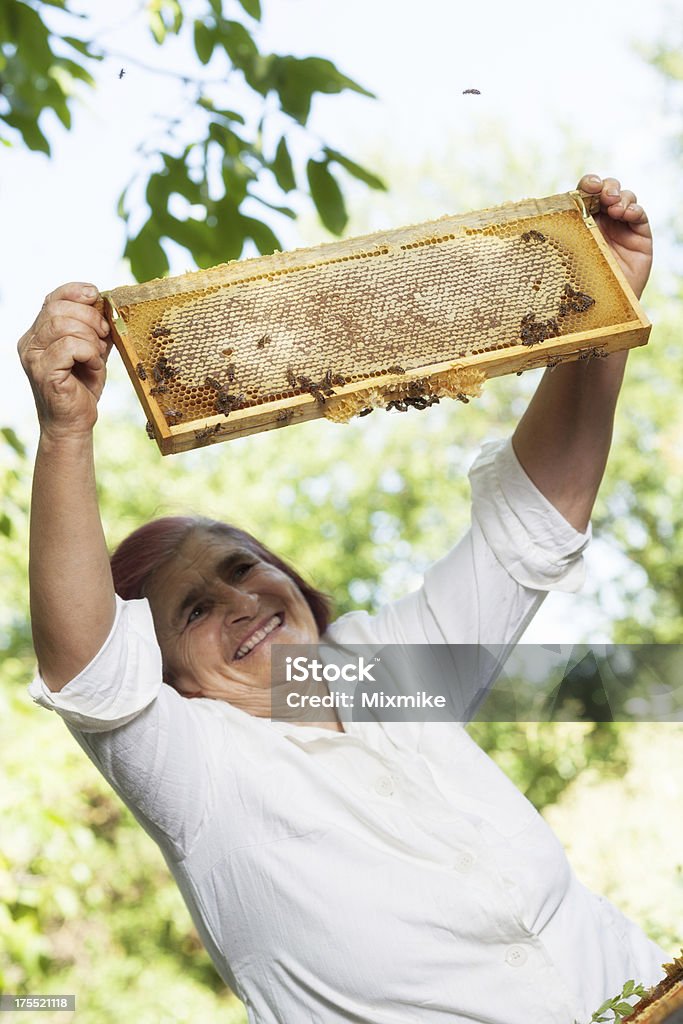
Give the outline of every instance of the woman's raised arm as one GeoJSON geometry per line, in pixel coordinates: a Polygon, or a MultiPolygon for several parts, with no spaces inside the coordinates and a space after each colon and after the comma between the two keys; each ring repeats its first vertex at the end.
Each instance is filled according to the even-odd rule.
{"type": "Polygon", "coordinates": [[[43,678],[50,689],[57,692],[85,667],[105,642],[115,618],[115,599],[107,549],[97,502],[92,433],[105,380],[109,326],[94,306],[99,292],[93,285],[69,282],[48,295],[34,323],[18,342],[20,358],[34,393],[40,429],[32,492],[29,558],[30,600],[34,645],[43,678]]]}
{"type": "MultiPolygon", "coordinates": [[[[520,463],[535,485],[573,526],[582,532],[586,529],[605,468],[611,443],[615,409],[625,369],[627,352],[617,352],[605,359],[569,363],[545,374],[513,437],[513,446],[520,463]]],[[[596,221],[636,296],[640,298],[648,278],[652,261],[652,235],[646,214],[633,192],[622,188],[617,179],[586,175],[577,186],[600,197],[600,209],[596,221]]]]}

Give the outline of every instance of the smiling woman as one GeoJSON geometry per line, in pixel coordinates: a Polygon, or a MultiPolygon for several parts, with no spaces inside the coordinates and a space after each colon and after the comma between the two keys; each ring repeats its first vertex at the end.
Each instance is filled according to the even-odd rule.
{"type": "MultiPolygon", "coordinates": [[[[551,828],[457,722],[358,721],[343,701],[319,724],[270,718],[271,649],[281,644],[459,645],[476,652],[466,667],[443,669],[447,686],[486,691],[497,668],[483,645],[512,648],[549,591],[578,589],[589,519],[606,460],[626,356],[566,364],[546,374],[510,442],[487,445],[472,468],[472,527],[459,544],[429,569],[419,590],[371,614],[354,611],[331,622],[326,598],[253,537],[224,524],[190,518],[165,519],[142,526],[109,559],[98,508],[92,436],[105,375],[108,327],[95,310],[96,288],[74,282],[53,292],[18,347],[35,396],[41,431],[34,476],[29,567],[33,637],[41,671],[29,688],[35,702],[59,713],[84,750],[159,845],[221,978],[243,999],[250,1024],[466,1024],[568,1024],[585,1020],[629,978],[656,983],[666,955],[612,905],[581,886],[551,828]]],[[[617,180],[585,176],[578,186],[600,197],[599,225],[638,296],[650,272],[651,238],[645,212],[617,180]]]]}
{"type": "Polygon", "coordinates": [[[163,659],[164,679],[185,696],[222,698],[251,713],[270,714],[270,702],[267,690],[270,686],[270,643],[315,644],[330,624],[330,599],[307,583],[295,570],[248,533],[230,525],[200,517],[167,517],[144,525],[124,540],[112,556],[111,566],[115,592],[125,600],[148,598],[163,659]]]}

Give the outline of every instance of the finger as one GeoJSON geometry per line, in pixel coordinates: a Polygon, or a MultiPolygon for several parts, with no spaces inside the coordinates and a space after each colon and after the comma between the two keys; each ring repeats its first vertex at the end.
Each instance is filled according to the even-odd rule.
{"type": "Polygon", "coordinates": [[[70,282],[60,286],[46,296],[43,306],[53,301],[66,300],[88,304],[93,305],[99,297],[99,291],[96,286],[89,282],[70,282]]]}
{"type": "Polygon", "coordinates": [[[594,194],[601,192],[603,184],[603,179],[598,175],[590,173],[582,176],[577,185],[577,189],[594,194]]]}
{"type": "Polygon", "coordinates": [[[46,376],[61,371],[71,371],[79,365],[95,372],[105,370],[105,361],[100,349],[99,342],[94,343],[77,336],[66,336],[58,339],[43,355],[41,362],[42,373],[46,376]]]}
{"type": "Polygon", "coordinates": [[[618,179],[611,177],[607,177],[603,179],[603,184],[600,196],[601,207],[606,209],[610,206],[617,204],[619,201],[621,193],[621,186],[618,179]]]}
{"type": "Polygon", "coordinates": [[[38,323],[33,340],[40,348],[47,348],[60,338],[65,338],[69,335],[94,342],[98,345],[105,342],[95,329],[81,319],[73,316],[56,315],[48,316],[38,323]]]}
{"type": "Polygon", "coordinates": [[[67,321],[88,326],[98,334],[101,338],[105,338],[109,333],[109,324],[94,307],[80,303],[64,300],[50,301],[45,305],[36,323],[36,333],[44,337],[51,332],[56,337],[60,335],[62,322],[67,321]]]}

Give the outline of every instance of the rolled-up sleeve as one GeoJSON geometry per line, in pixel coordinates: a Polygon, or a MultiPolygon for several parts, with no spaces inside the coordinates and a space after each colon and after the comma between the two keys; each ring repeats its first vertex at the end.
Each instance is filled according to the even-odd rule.
{"type": "Polygon", "coordinates": [[[516,456],[511,440],[486,444],[469,473],[472,491],[472,516],[499,562],[514,579],[523,586],[538,590],[557,590],[573,592],[581,588],[584,578],[583,552],[590,540],[591,530],[581,533],[574,529],[536,487],[525,473],[516,456]]]}
{"type": "Polygon", "coordinates": [[[153,622],[148,602],[144,600],[123,602],[117,595],[115,620],[108,638],[93,660],[59,692],[52,692],[39,675],[29,685],[29,694],[37,704],[57,712],[68,724],[82,732],[106,732],[130,722],[155,700],[162,685],[161,653],[156,642],[153,622]]]}

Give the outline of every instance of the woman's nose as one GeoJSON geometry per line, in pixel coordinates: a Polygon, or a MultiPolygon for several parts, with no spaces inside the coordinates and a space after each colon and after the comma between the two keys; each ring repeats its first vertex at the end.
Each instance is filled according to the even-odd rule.
{"type": "Polygon", "coordinates": [[[226,620],[231,623],[250,618],[255,615],[258,609],[258,596],[252,593],[226,584],[222,589],[222,597],[225,604],[225,610],[226,620]]]}

